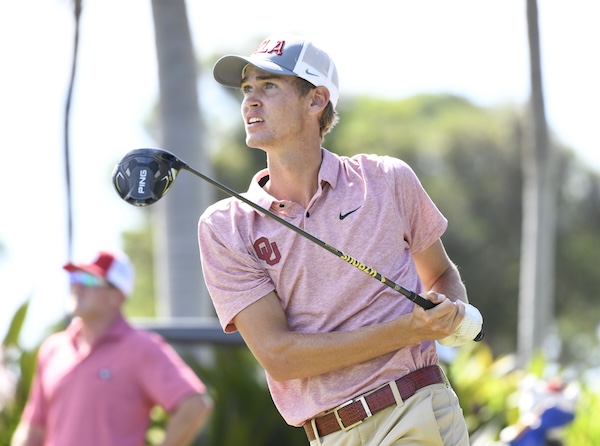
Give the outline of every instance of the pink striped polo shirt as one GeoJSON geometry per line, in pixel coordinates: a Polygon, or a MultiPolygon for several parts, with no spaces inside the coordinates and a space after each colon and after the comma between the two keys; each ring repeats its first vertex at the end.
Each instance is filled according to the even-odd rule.
{"type": "MultiPolygon", "coordinates": [[[[226,332],[236,331],[232,321],[240,311],[272,291],[276,291],[286,315],[290,330],[301,332],[324,332],[343,331],[388,321],[412,310],[414,304],[395,291],[302,236],[237,199],[229,198],[215,203],[204,212],[199,221],[199,243],[204,276],[220,322],[226,332]]],[[[448,223],[424,190],[411,168],[404,162],[392,157],[363,154],[344,158],[322,148],[323,157],[319,173],[319,188],[306,209],[294,202],[276,200],[261,187],[268,175],[266,168],[255,176],[245,197],[276,214],[397,283],[418,293],[424,291],[411,256],[427,248],[442,235],[448,223]]],[[[274,402],[288,424],[295,426],[358,395],[419,368],[438,362],[434,342],[424,342],[354,366],[310,378],[277,382],[266,376],[274,402]]]]}
{"type": "Polygon", "coordinates": [[[80,328],[80,321],[75,318],[66,330],[50,336],[41,346],[38,354],[37,371],[32,385],[28,402],[23,413],[23,419],[33,425],[43,427],[46,433],[44,446],[144,446],[149,420],[149,414],[152,407],[157,404],[170,411],[187,395],[193,392],[205,392],[205,386],[169,345],[154,333],[134,329],[122,317],[93,347],[88,356],[82,356],[75,347],[75,338],[80,328]]]}

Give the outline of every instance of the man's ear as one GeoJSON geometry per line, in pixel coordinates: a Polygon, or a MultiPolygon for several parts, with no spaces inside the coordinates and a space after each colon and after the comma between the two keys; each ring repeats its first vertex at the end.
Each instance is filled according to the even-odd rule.
{"type": "Polygon", "coordinates": [[[124,304],[127,299],[125,295],[121,291],[116,288],[111,289],[113,301],[115,306],[120,307],[124,304]]]}
{"type": "Polygon", "coordinates": [[[312,91],[312,99],[311,106],[320,111],[324,110],[329,102],[330,98],[330,94],[328,88],[322,86],[316,87],[312,91]]]}

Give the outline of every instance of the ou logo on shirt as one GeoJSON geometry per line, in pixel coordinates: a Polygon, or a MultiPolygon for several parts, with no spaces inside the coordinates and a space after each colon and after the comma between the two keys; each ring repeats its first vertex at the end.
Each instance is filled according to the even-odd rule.
{"type": "Polygon", "coordinates": [[[266,237],[262,237],[255,241],[253,245],[258,257],[265,262],[270,265],[275,265],[281,260],[281,256],[278,248],[275,242],[270,243],[266,237]]]}

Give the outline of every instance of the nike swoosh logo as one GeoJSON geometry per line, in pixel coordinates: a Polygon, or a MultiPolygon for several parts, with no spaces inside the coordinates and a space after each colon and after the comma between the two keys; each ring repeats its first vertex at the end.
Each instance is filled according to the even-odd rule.
{"type": "Polygon", "coordinates": [[[306,68],[305,73],[311,76],[319,76],[319,74],[311,72],[311,70],[310,72],[308,68],[307,70],[306,68]]]}
{"type": "Polygon", "coordinates": [[[362,207],[360,205],[359,207],[344,214],[343,215],[340,211],[339,218],[341,220],[342,220],[346,218],[349,215],[355,212],[362,207]]]}

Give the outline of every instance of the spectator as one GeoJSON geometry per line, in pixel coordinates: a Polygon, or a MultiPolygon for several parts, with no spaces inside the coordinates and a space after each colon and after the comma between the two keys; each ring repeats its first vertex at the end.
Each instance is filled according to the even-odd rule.
{"type": "Polygon", "coordinates": [[[73,319],[65,330],[52,335],[42,343],[38,353],[37,366],[28,401],[12,441],[12,446],[143,446],[150,421],[150,411],[156,405],[160,405],[170,414],[161,446],[181,446],[190,444],[205,423],[212,410],[212,402],[203,383],[168,344],[156,334],[133,328],[126,320],[122,312],[123,304],[134,288],[134,269],[128,257],[120,251],[101,251],[92,263],[68,263],[64,267],[70,274],[73,319]]]}

